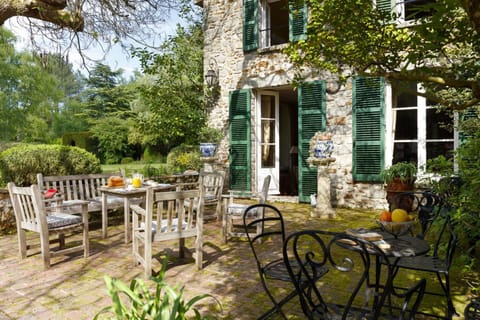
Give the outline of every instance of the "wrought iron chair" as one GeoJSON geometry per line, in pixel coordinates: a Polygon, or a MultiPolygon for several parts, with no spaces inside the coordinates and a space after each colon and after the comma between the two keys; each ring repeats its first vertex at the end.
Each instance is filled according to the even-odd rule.
{"type": "Polygon", "coordinates": [[[272,288],[278,288],[279,285],[292,282],[285,265],[282,255],[282,250],[285,238],[285,230],[283,218],[280,212],[276,207],[266,204],[255,204],[247,208],[243,215],[244,227],[257,267],[262,285],[267,295],[273,303],[273,307],[260,316],[258,319],[265,319],[278,312],[285,320],[287,318],[280,308],[286,303],[296,296],[297,293],[292,283],[290,290],[281,297],[275,297],[272,293],[272,288]],[[250,230],[255,228],[256,232],[250,230]]]}
{"type": "MultiPolygon", "coordinates": [[[[226,243],[229,237],[246,237],[247,235],[245,232],[237,230],[242,228],[242,221],[243,215],[245,211],[251,204],[239,203],[234,202],[234,192],[231,191],[229,195],[223,197],[228,201],[225,206],[222,224],[222,229],[224,241],[226,243]]],[[[271,179],[271,175],[267,175],[264,179],[261,191],[258,193],[248,194],[248,198],[258,198],[258,203],[262,204],[266,203],[271,179]]],[[[253,212],[249,214],[253,216],[253,212]]]]}
{"type": "Polygon", "coordinates": [[[54,208],[47,208],[43,197],[37,185],[33,185],[29,187],[18,187],[12,182],[8,182],[8,188],[15,215],[16,221],[20,255],[23,260],[27,256],[26,230],[39,233],[40,239],[41,252],[45,269],[50,268],[51,262],[51,257],[62,255],[66,255],[74,252],[83,251],[85,259],[89,254],[88,223],[88,213],[87,211],[88,201],[82,201],[82,207],[81,216],[67,213],[64,210],[66,206],[57,206],[54,208]],[[65,247],[65,234],[70,233],[75,231],[82,232],[83,236],[81,244],[74,246],[65,247]],[[50,235],[58,235],[59,250],[51,250],[50,235]]]}
{"type": "Polygon", "coordinates": [[[468,303],[464,311],[465,320],[480,320],[480,298],[475,298],[475,299],[468,303]]]}
{"type": "Polygon", "coordinates": [[[453,258],[457,241],[457,237],[451,224],[449,216],[441,216],[436,219],[434,223],[440,225],[437,237],[433,246],[432,254],[412,257],[405,257],[399,260],[395,270],[395,275],[403,269],[414,270],[430,273],[435,273],[443,293],[441,294],[434,292],[430,289],[424,292],[427,294],[445,296],[447,304],[447,309],[446,318],[450,319],[457,313],[453,304],[450,289],[450,280],[449,271],[453,258]]]}
{"type": "Polygon", "coordinates": [[[290,276],[299,294],[300,302],[303,312],[308,319],[413,319],[423,296],[426,281],[422,279],[405,293],[397,293],[392,290],[392,268],[397,259],[392,257],[392,265],[387,269],[388,274],[384,282],[380,284],[379,278],[372,279],[370,275],[370,268],[373,264],[372,259],[380,258],[390,261],[383,251],[373,243],[341,233],[335,234],[326,231],[312,230],[305,230],[289,235],[285,241],[283,253],[290,276]],[[400,304],[397,308],[389,304],[392,294],[400,299],[400,304]],[[295,261],[299,269],[293,268],[290,261],[295,261]],[[319,268],[323,272],[318,274],[319,268]]]}

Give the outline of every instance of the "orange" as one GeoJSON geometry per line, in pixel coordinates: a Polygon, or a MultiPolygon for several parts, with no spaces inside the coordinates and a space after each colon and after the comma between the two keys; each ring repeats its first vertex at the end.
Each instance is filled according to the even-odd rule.
{"type": "Polygon", "coordinates": [[[392,216],[390,211],[386,210],[385,210],[380,213],[379,218],[380,221],[384,221],[388,222],[392,221],[392,216]]]}

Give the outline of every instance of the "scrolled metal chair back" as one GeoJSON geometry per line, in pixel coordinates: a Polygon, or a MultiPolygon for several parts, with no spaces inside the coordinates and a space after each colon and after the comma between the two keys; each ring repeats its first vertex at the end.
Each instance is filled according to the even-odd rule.
{"type": "Polygon", "coordinates": [[[371,261],[370,250],[376,250],[376,248],[368,248],[370,243],[344,234],[315,230],[304,230],[290,235],[286,240],[284,247],[284,260],[287,264],[287,268],[299,294],[302,310],[309,319],[329,319],[333,318],[346,319],[352,316],[362,316],[365,311],[364,307],[371,302],[372,293],[369,272],[371,261]],[[288,261],[296,261],[296,265],[292,266],[288,261]]]}

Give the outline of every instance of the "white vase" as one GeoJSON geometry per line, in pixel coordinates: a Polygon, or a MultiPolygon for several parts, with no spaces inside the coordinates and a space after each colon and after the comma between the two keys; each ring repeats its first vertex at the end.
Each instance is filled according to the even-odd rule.
{"type": "Polygon", "coordinates": [[[313,150],[314,152],[314,156],[317,158],[330,158],[334,148],[333,140],[317,140],[313,150]]]}
{"type": "Polygon", "coordinates": [[[215,153],[216,149],[216,143],[200,143],[200,151],[201,157],[213,157],[215,153]]]}

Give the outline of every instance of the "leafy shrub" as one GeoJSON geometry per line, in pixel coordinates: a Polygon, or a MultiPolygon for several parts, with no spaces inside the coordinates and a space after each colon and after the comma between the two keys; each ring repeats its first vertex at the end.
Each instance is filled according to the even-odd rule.
{"type": "Polygon", "coordinates": [[[137,319],[176,319],[180,320],[187,319],[187,314],[190,310],[192,315],[191,319],[203,320],[204,319],[216,319],[212,316],[202,316],[198,310],[194,307],[196,303],[206,298],[212,298],[221,310],[221,304],[216,298],[208,294],[198,295],[186,302],[183,297],[183,288],[172,288],[164,281],[167,259],[165,259],[160,272],[157,277],[151,278],[156,284],[156,288],[152,293],[142,279],[133,279],[129,286],[119,280],[106,276],[105,279],[110,297],[112,298],[112,305],[103,309],[95,316],[94,320],[101,319],[100,316],[104,314],[114,315],[115,316],[108,319],[130,320],[137,319]]]}
{"type": "Polygon", "coordinates": [[[167,164],[170,169],[174,172],[183,172],[186,170],[193,170],[198,171],[202,168],[202,163],[200,160],[200,155],[198,146],[188,146],[182,145],[172,149],[169,153],[167,157],[167,164]]]}
{"type": "MultiPolygon", "coordinates": [[[[480,192],[480,161],[478,155],[480,152],[480,134],[471,133],[468,138],[456,151],[455,158],[459,169],[454,173],[454,167],[453,160],[442,157],[435,158],[427,162],[427,166],[428,172],[438,173],[443,178],[437,181],[433,181],[431,186],[435,192],[443,196],[445,202],[444,207],[449,210],[458,239],[457,252],[460,252],[459,260],[463,260],[461,264],[463,267],[474,265],[477,269],[480,258],[480,199],[478,195],[480,192]]],[[[476,290],[480,290],[477,284],[476,290]]]]}
{"type": "Polygon", "coordinates": [[[162,166],[157,168],[152,165],[151,163],[147,163],[143,168],[142,170],[142,174],[146,177],[152,178],[168,174],[167,166],[162,166]]]}
{"type": "Polygon", "coordinates": [[[224,132],[220,129],[204,126],[206,127],[202,127],[199,133],[199,142],[206,142],[219,143],[225,136],[224,132]]]}
{"type": "Polygon", "coordinates": [[[143,153],[143,161],[148,162],[158,162],[161,160],[162,156],[160,153],[161,152],[156,151],[154,147],[150,146],[146,146],[143,153]]]}
{"type": "Polygon", "coordinates": [[[45,175],[69,175],[95,173],[101,172],[100,162],[96,156],[89,152],[77,147],[56,145],[40,145],[21,144],[6,150],[0,153],[0,171],[2,176],[3,184],[12,180],[16,185],[27,186],[36,183],[36,173],[42,173],[45,175]]]}

